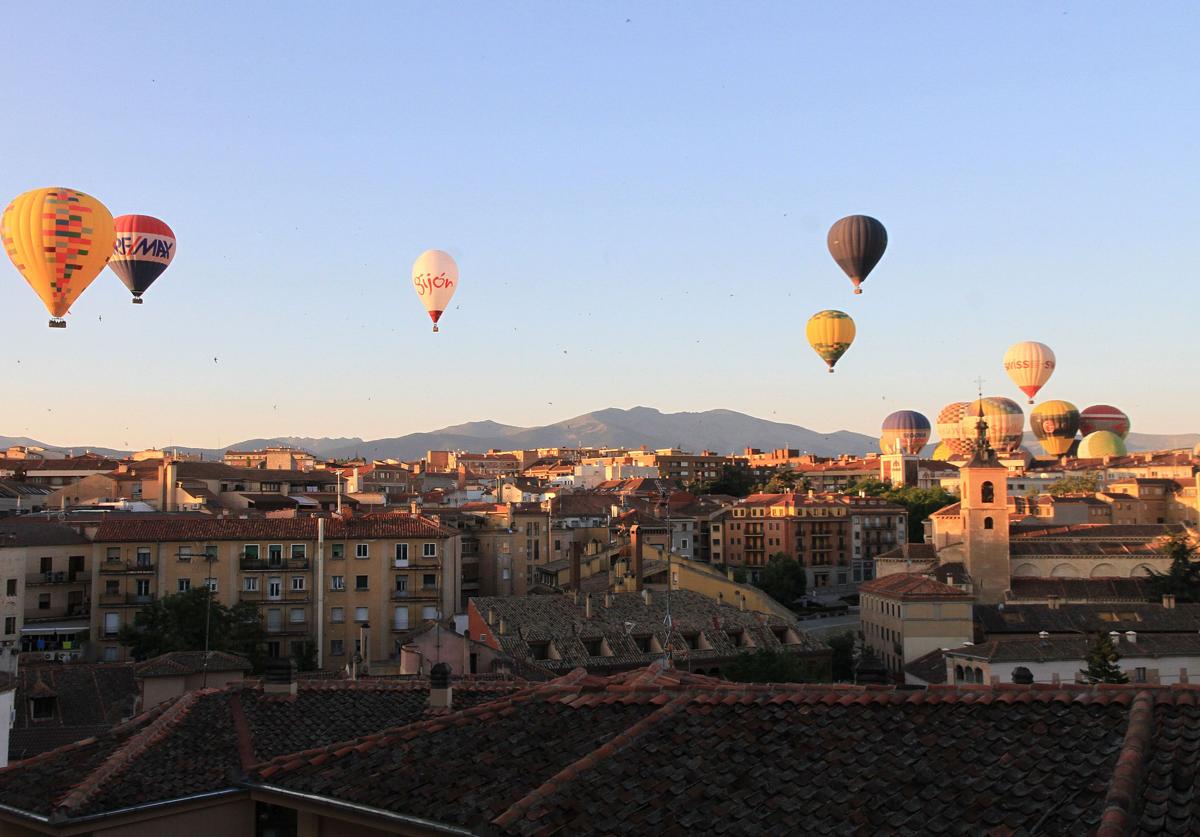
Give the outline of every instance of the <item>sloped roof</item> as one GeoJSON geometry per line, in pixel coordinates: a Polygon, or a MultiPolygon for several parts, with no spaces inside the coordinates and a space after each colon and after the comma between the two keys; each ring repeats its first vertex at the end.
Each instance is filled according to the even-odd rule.
{"type": "Polygon", "coordinates": [[[135,665],[135,675],[140,678],[164,676],[179,676],[200,673],[206,669],[211,672],[248,671],[253,668],[248,659],[240,655],[221,651],[212,651],[208,653],[208,663],[205,667],[205,653],[201,651],[178,651],[163,654],[135,665]]]}
{"type": "Polygon", "coordinates": [[[138,693],[132,665],[108,663],[74,663],[69,665],[51,664],[22,665],[18,670],[14,706],[14,721],[9,743],[9,759],[27,758],[43,751],[105,731],[133,713],[138,693]],[[53,717],[34,721],[30,718],[29,697],[56,697],[53,717]]]}
{"type": "MultiPolygon", "coordinates": [[[[275,539],[316,540],[318,522],[317,517],[244,519],[240,518],[193,518],[124,519],[106,519],[101,522],[95,538],[96,542],[255,540],[275,539]]],[[[325,519],[325,536],[327,540],[362,538],[408,538],[412,537],[445,538],[457,534],[428,517],[399,512],[344,519],[333,517],[325,519]]]]}
{"type": "Polygon", "coordinates": [[[971,596],[959,589],[919,573],[897,573],[861,583],[858,591],[890,598],[919,600],[929,598],[970,600],[971,596]]]}

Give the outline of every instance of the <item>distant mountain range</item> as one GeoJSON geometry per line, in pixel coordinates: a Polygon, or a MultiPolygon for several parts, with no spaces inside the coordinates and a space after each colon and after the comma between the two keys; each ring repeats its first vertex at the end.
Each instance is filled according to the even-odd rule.
{"type": "MultiPolygon", "coordinates": [[[[176,446],[181,452],[198,453],[209,459],[219,459],[225,449],[251,450],[279,444],[299,448],[324,458],[416,459],[429,450],[527,449],[556,446],[682,448],[696,453],[706,449],[721,453],[739,452],[746,447],[769,449],[786,447],[824,456],[842,453],[861,455],[878,450],[877,438],[848,431],[822,433],[796,425],[769,421],[730,410],[666,413],[645,406],[628,409],[608,408],[540,427],[518,427],[485,420],[384,439],[288,437],[248,439],[222,449],[176,446]]],[[[1189,447],[1200,441],[1200,433],[1164,435],[1131,433],[1126,443],[1131,451],[1189,447]]],[[[90,445],[52,445],[23,437],[0,437],[0,446],[35,445],[54,450],[81,453],[85,450],[117,457],[128,452],[90,445]]],[[[1036,443],[1029,439],[1030,450],[1039,451],[1036,443]]]]}

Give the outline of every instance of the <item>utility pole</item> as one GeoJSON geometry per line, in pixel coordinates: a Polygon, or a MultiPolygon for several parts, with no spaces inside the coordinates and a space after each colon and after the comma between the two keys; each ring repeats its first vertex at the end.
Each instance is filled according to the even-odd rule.
{"type": "Polygon", "coordinates": [[[212,599],[212,568],[217,556],[205,547],[205,559],[207,567],[205,582],[206,597],[205,602],[205,642],[202,666],[202,688],[207,688],[207,676],[210,652],[210,634],[212,599]]]}

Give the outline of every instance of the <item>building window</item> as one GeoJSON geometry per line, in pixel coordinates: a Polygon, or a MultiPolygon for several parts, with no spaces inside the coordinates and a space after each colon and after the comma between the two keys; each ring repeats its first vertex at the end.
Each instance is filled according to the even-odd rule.
{"type": "Polygon", "coordinates": [[[369,610],[368,607],[362,606],[355,608],[355,621],[358,623],[363,623],[368,621],[368,614],[369,610]]]}
{"type": "MultiPolygon", "coordinates": [[[[271,608],[267,610],[266,629],[269,632],[277,632],[282,630],[283,618],[282,610],[277,608],[271,608]]],[[[269,654],[269,656],[278,656],[278,651],[274,654],[269,654]]]]}
{"type": "Polygon", "coordinates": [[[355,587],[356,591],[365,591],[369,589],[369,577],[365,575],[357,575],[355,578],[355,587]]]}
{"type": "Polygon", "coordinates": [[[245,544],[243,547],[243,557],[248,560],[258,560],[260,556],[260,546],[257,544],[245,544]]]}
{"type": "Polygon", "coordinates": [[[214,593],[218,592],[218,579],[211,577],[205,579],[205,583],[210,593],[214,593]]]}
{"type": "Polygon", "coordinates": [[[437,579],[436,574],[426,573],[422,577],[422,582],[423,588],[428,589],[436,588],[437,584],[437,579]]]}
{"type": "Polygon", "coordinates": [[[408,578],[405,576],[395,576],[395,592],[400,595],[406,595],[408,588],[408,578]]]}
{"type": "Polygon", "coordinates": [[[106,550],[106,561],[119,561],[121,557],[121,551],[120,547],[108,547],[106,550]]]}
{"type": "Polygon", "coordinates": [[[424,606],[422,609],[422,619],[427,620],[436,620],[438,611],[436,606],[424,606]]]}
{"type": "Polygon", "coordinates": [[[331,623],[338,624],[344,623],[345,617],[344,607],[333,607],[330,611],[330,619],[331,623]]]}
{"type": "Polygon", "coordinates": [[[268,547],[268,564],[275,566],[282,565],[283,549],[281,544],[270,544],[268,547]]]}
{"type": "Polygon", "coordinates": [[[30,700],[31,720],[48,720],[54,718],[55,706],[55,697],[37,697],[30,700]]]}
{"type": "Polygon", "coordinates": [[[140,597],[148,597],[150,594],[150,583],[149,579],[138,579],[136,582],[136,595],[140,597]]]}
{"type": "Polygon", "coordinates": [[[356,559],[369,559],[369,544],[365,543],[356,544],[356,559]]]}
{"type": "Polygon", "coordinates": [[[43,593],[38,595],[38,601],[37,608],[40,610],[46,610],[50,609],[51,603],[51,597],[49,593],[43,593]]]}
{"type": "Polygon", "coordinates": [[[120,622],[120,618],[118,613],[104,613],[104,634],[107,636],[114,636],[119,632],[120,622]]]}
{"type": "Polygon", "coordinates": [[[983,528],[986,530],[994,530],[994,522],[992,517],[984,517],[984,524],[983,528]]]}
{"type": "Polygon", "coordinates": [[[305,612],[304,608],[291,608],[289,614],[290,623],[296,624],[305,622],[305,612]]]}
{"type": "Polygon", "coordinates": [[[333,639],[330,643],[330,652],[331,656],[340,656],[344,655],[344,641],[340,639],[333,639]]]}
{"type": "Polygon", "coordinates": [[[246,576],[243,581],[243,589],[247,592],[257,592],[259,589],[259,580],[257,576],[246,576]]]}
{"type": "Polygon", "coordinates": [[[306,588],[306,580],[304,576],[291,576],[291,590],[295,592],[303,592],[306,588]]]}
{"type": "Polygon", "coordinates": [[[331,544],[331,559],[338,560],[344,559],[345,555],[345,544],[339,543],[331,544]]]}
{"type": "Polygon", "coordinates": [[[136,563],[138,568],[148,568],[152,566],[151,557],[151,552],[150,548],[137,548],[136,563]]]}
{"type": "Polygon", "coordinates": [[[293,560],[302,560],[306,559],[306,544],[291,544],[290,549],[290,555],[293,560]]]}
{"type": "Polygon", "coordinates": [[[178,592],[188,592],[191,588],[191,578],[178,578],[178,592]]]}
{"type": "Polygon", "coordinates": [[[994,487],[992,481],[984,481],[981,486],[981,501],[984,503],[994,503],[994,487]]]}
{"type": "Polygon", "coordinates": [[[406,630],[409,626],[409,612],[407,607],[396,607],[394,610],[394,627],[399,630],[406,630]]]}
{"type": "Polygon", "coordinates": [[[400,567],[407,566],[409,555],[407,543],[397,543],[395,546],[395,565],[400,567]]]}
{"type": "Polygon", "coordinates": [[[16,633],[16,616],[7,616],[4,620],[4,635],[12,635],[16,633]]]}
{"type": "Polygon", "coordinates": [[[14,578],[6,579],[6,595],[11,597],[16,596],[18,592],[17,590],[18,580],[14,578]]]}
{"type": "Polygon", "coordinates": [[[423,543],[423,557],[428,558],[432,558],[436,557],[436,543],[423,543]]]}
{"type": "Polygon", "coordinates": [[[341,591],[345,589],[344,575],[333,575],[331,578],[331,590],[337,591],[341,591]]]}
{"type": "Polygon", "coordinates": [[[117,662],[119,658],[119,652],[117,646],[106,646],[103,650],[103,662],[117,662]]]}
{"type": "Polygon", "coordinates": [[[1147,683],[1147,671],[1145,667],[1135,667],[1135,673],[1134,682],[1139,683],[1147,683]]]}

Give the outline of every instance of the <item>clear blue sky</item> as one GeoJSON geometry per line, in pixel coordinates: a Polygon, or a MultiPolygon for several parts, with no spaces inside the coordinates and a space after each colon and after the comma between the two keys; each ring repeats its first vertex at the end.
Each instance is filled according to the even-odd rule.
{"type": "Polygon", "coordinates": [[[46,329],[46,311],[7,261],[0,263],[0,299],[7,328],[0,433],[117,446],[230,443],[246,437],[284,435],[390,436],[478,418],[537,425],[606,406],[649,405],[672,411],[724,407],[820,429],[874,431],[887,411],[913,407],[932,417],[944,402],[970,397],[979,374],[987,391],[1020,397],[999,366],[1006,346],[1022,338],[1054,346],[1060,365],[1044,396],[1120,405],[1142,432],[1186,432],[1200,428],[1196,273],[1200,4],[1180,3],[681,3],[382,3],[376,7],[246,2],[215,4],[17,4],[5,12],[0,184],[3,199],[39,185],[69,185],[97,195],[116,214],[141,212],[167,219],[179,237],[177,260],[138,308],[107,270],[74,306],[66,331],[46,329]],[[891,246],[859,298],[827,254],[824,234],[834,219],[860,211],[886,223],[891,246]],[[430,246],[451,251],[462,269],[459,293],[435,336],[408,282],[412,259],[430,246]],[[803,340],[804,321],[820,308],[844,308],[858,321],[859,339],[831,376],[803,340]]]}

